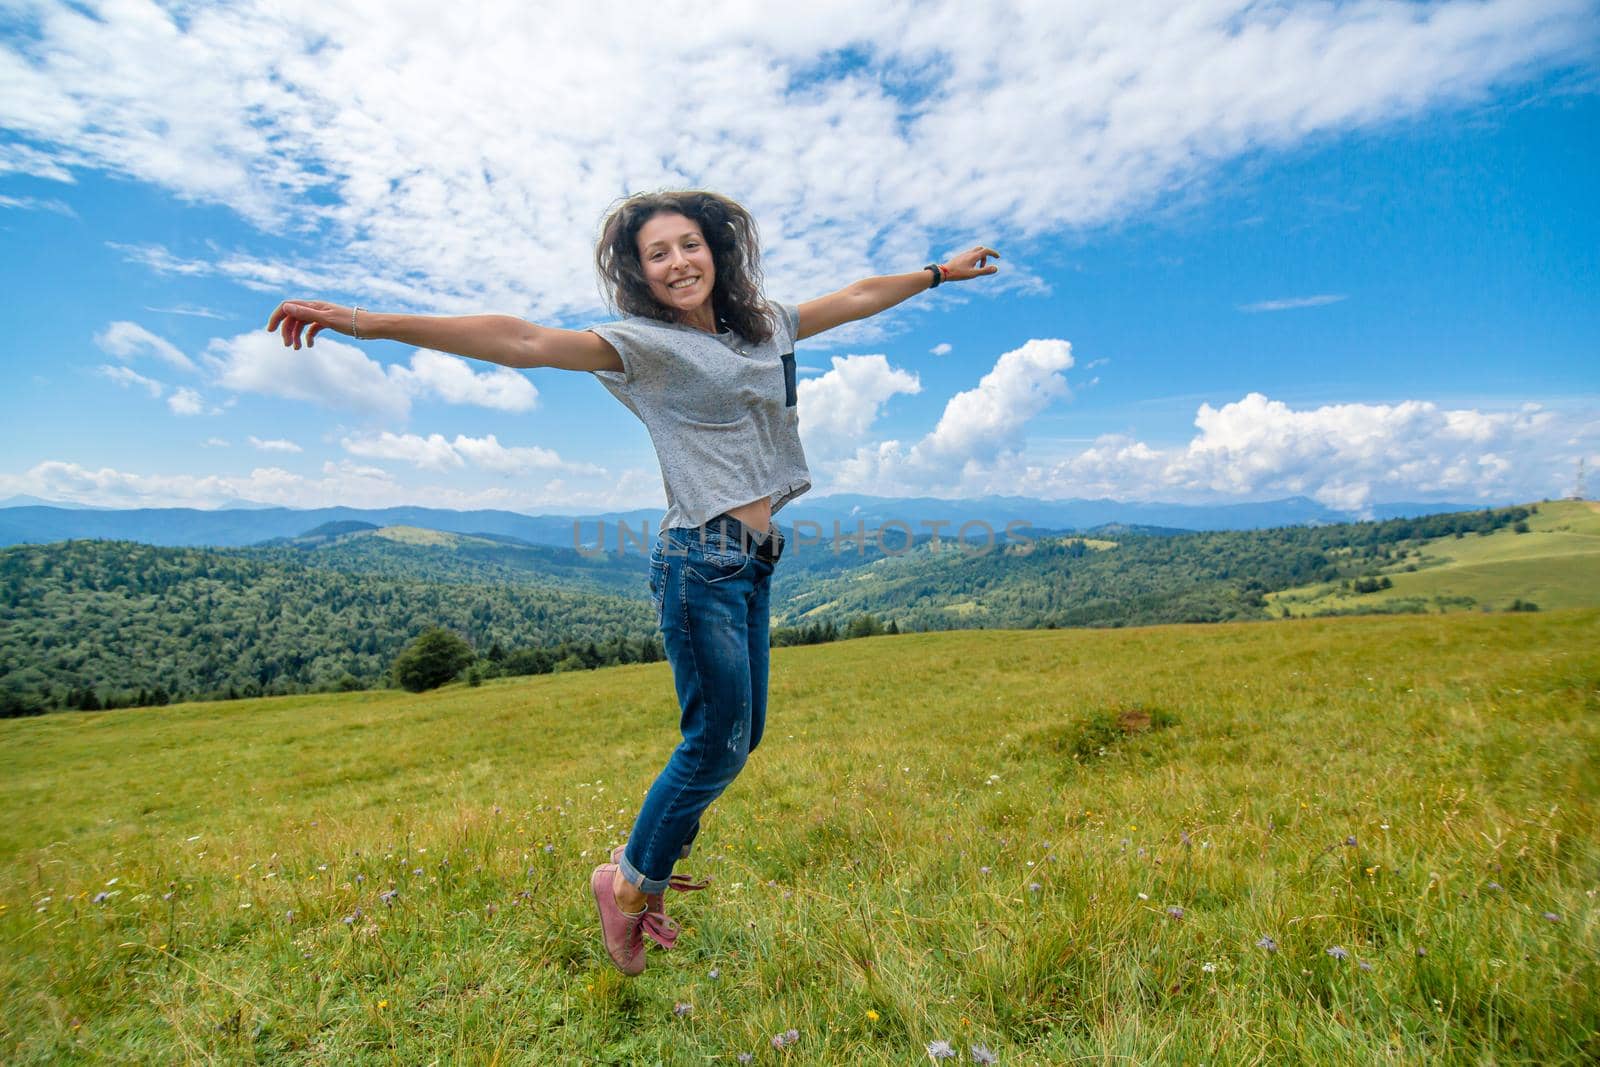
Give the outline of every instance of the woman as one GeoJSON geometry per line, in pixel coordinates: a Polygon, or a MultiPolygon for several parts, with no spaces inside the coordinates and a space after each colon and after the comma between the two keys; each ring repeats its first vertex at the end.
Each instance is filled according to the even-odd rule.
{"type": "Polygon", "coordinates": [[[996,273],[997,251],[981,246],[915,272],[870,278],[796,307],[769,303],[762,297],[757,228],[749,212],[725,196],[694,191],[633,195],[605,220],[595,258],[614,307],[628,317],[581,331],[543,327],[510,316],[439,317],[387,314],[314,301],[288,301],[274,311],[268,325],[296,349],[326,329],[364,339],[385,339],[519,368],[548,367],[589,372],[644,422],[658,454],[668,506],[651,558],[650,590],[680,703],[682,740],[650,787],[626,844],[591,874],[605,948],[616,967],[631,976],[645,969],[644,935],[669,948],[678,932],[660,906],[665,888],[695,889],[704,885],[672,872],[676,861],[688,855],[703,813],[737,775],[762,736],[766,711],[770,579],[784,542],[771,515],[811,485],[798,433],[794,343],[848,322],[868,318],[938,284],[996,273]]]}

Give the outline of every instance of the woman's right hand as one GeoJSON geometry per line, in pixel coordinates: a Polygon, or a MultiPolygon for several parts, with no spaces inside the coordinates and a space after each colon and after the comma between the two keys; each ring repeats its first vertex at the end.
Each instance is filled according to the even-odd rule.
{"type": "Polygon", "coordinates": [[[355,327],[352,308],[323,301],[291,300],[280,304],[271,315],[267,328],[268,332],[281,332],[285,347],[301,348],[302,337],[307,346],[313,346],[316,335],[324,329],[347,335],[352,334],[355,327]]]}

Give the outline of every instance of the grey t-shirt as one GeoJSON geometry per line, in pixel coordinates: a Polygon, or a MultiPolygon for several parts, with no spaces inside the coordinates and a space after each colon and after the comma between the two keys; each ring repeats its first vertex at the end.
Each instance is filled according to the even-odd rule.
{"type": "Polygon", "coordinates": [[[756,345],[729,331],[714,335],[690,327],[634,316],[589,328],[616,349],[626,370],[593,372],[605,387],[644,422],[656,450],[669,505],[660,528],[698,526],[727,510],[766,496],[775,514],[783,505],[812,486],[798,431],[794,348],[799,315],[795,306],[772,304],[777,325],[770,341],[756,345]]]}

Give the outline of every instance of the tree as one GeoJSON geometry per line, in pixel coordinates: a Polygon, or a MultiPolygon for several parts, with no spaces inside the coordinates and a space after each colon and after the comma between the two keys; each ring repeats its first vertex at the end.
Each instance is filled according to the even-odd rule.
{"type": "Polygon", "coordinates": [[[453,679],[476,658],[472,647],[455,633],[441,628],[433,628],[420,635],[401,652],[393,664],[392,671],[395,681],[408,691],[419,692],[438,687],[453,679]]]}

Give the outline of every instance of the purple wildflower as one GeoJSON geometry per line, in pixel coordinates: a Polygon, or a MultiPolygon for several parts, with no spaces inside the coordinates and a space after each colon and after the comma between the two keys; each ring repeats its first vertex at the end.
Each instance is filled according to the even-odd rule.
{"type": "Polygon", "coordinates": [[[553,853],[555,849],[553,843],[548,843],[543,846],[543,852],[547,854],[553,853]]]}
{"type": "Polygon", "coordinates": [[[1332,946],[1326,950],[1326,954],[1335,959],[1341,961],[1347,959],[1349,955],[1348,951],[1340,946],[1332,946]]]}
{"type": "Polygon", "coordinates": [[[980,866],[980,873],[984,875],[988,875],[992,872],[992,868],[988,866],[980,866]]]}
{"type": "Polygon", "coordinates": [[[392,907],[392,901],[398,894],[397,889],[392,888],[379,894],[379,899],[386,905],[392,907]]]}
{"type": "Polygon", "coordinates": [[[791,1028],[785,1032],[784,1036],[786,1044],[793,1044],[799,1040],[800,1035],[798,1030],[791,1028]]]}
{"type": "Polygon", "coordinates": [[[770,1042],[772,1047],[780,1050],[784,1048],[786,1044],[783,1034],[773,1035],[770,1042]]]}
{"type": "Polygon", "coordinates": [[[1561,916],[1557,913],[1547,911],[1542,914],[1542,916],[1545,920],[1553,923],[1557,923],[1561,921],[1561,916]]]}
{"type": "Polygon", "coordinates": [[[1362,960],[1357,964],[1362,971],[1369,972],[1373,970],[1373,964],[1369,961],[1362,960]]]}
{"type": "Polygon", "coordinates": [[[1270,953],[1274,953],[1278,951],[1278,946],[1275,940],[1271,937],[1267,935],[1263,935],[1256,943],[1256,945],[1270,953]]]}
{"type": "Polygon", "coordinates": [[[174,895],[174,891],[169,891],[164,893],[162,897],[163,901],[170,901],[174,895]]]}
{"type": "Polygon", "coordinates": [[[1187,831],[1180,831],[1180,843],[1187,848],[1191,843],[1191,838],[1187,831]]]}
{"type": "Polygon", "coordinates": [[[92,902],[98,904],[103,902],[108,899],[111,895],[109,892],[101,891],[92,898],[92,902]]]}
{"type": "Polygon", "coordinates": [[[713,980],[717,980],[720,976],[720,969],[713,967],[709,972],[708,977],[713,980]]]}
{"type": "Polygon", "coordinates": [[[411,873],[415,876],[420,876],[424,874],[424,869],[419,867],[414,869],[411,873]]]}
{"type": "Polygon", "coordinates": [[[1418,958],[1426,957],[1427,953],[1425,948],[1420,946],[1416,948],[1415,953],[1418,958]]]}
{"type": "Polygon", "coordinates": [[[295,913],[292,909],[285,912],[285,919],[289,922],[293,922],[295,917],[295,913]]]}
{"type": "Polygon", "coordinates": [[[1489,881],[1487,884],[1487,888],[1495,892],[1503,891],[1503,887],[1497,882],[1493,881],[1489,881]]]}
{"type": "Polygon", "coordinates": [[[1167,909],[1167,913],[1173,920],[1180,920],[1184,918],[1185,912],[1183,908],[1179,906],[1172,906],[1167,909]]]}
{"type": "Polygon", "coordinates": [[[678,1002],[674,1004],[673,1012],[676,1017],[683,1017],[689,1015],[693,1009],[692,1004],[685,1002],[678,1002]]]}
{"type": "Polygon", "coordinates": [[[748,1052],[742,1052],[736,1055],[737,1062],[741,1064],[748,1064],[753,1062],[754,1056],[748,1052]]]}
{"type": "Polygon", "coordinates": [[[985,1044],[975,1044],[970,1046],[969,1050],[974,1063],[985,1065],[998,1064],[998,1058],[985,1044]]]}
{"type": "Polygon", "coordinates": [[[927,1044],[927,1053],[930,1060],[956,1059],[957,1054],[947,1040],[935,1040],[927,1044]]]}
{"type": "Polygon", "coordinates": [[[1343,843],[1348,847],[1357,847],[1357,839],[1355,835],[1348,835],[1343,843]]]}
{"type": "Polygon", "coordinates": [[[365,880],[365,876],[361,873],[357,873],[355,876],[355,882],[358,884],[363,884],[365,880]]]}
{"type": "Polygon", "coordinates": [[[1038,893],[1042,888],[1042,884],[1035,882],[1029,884],[1028,888],[1031,893],[1038,893]]]}

